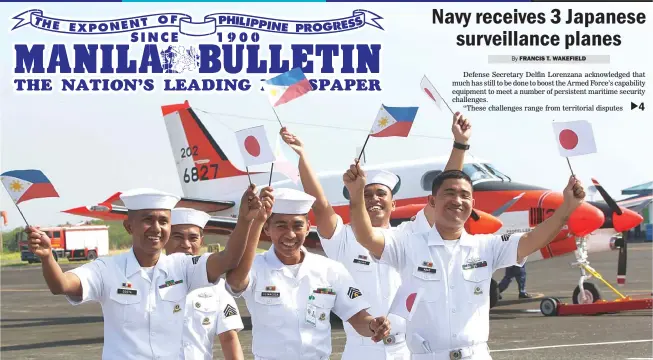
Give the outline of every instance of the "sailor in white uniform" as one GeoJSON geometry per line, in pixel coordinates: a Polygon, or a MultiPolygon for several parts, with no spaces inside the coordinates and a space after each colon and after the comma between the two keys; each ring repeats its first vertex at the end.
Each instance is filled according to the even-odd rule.
{"type": "MultiPolygon", "coordinates": [[[[350,224],[344,224],[342,217],[336,213],[330,204],[316,174],[312,169],[301,140],[295,135],[282,128],[280,132],[282,139],[299,155],[299,172],[304,190],[317,199],[312,207],[322,247],[329,258],[342,263],[366,295],[371,305],[370,313],[376,316],[387,315],[393,329],[391,335],[382,342],[374,343],[369,338],[362,336],[349,324],[344,324],[347,338],[342,360],[352,360],[364,357],[369,360],[408,360],[410,353],[405,342],[405,319],[388,313],[392,302],[401,283],[401,278],[399,272],[387,264],[380,264],[372,260],[369,251],[356,241],[354,233],[350,224]]],[[[390,226],[390,217],[395,208],[394,194],[398,189],[399,177],[394,173],[383,170],[374,170],[369,172],[365,186],[365,206],[374,228],[377,232],[412,233],[428,232],[433,224],[432,215],[427,207],[417,213],[411,221],[405,221],[395,228],[390,226]]],[[[453,116],[452,132],[457,140],[466,143],[471,135],[471,123],[459,113],[453,116]]],[[[445,169],[463,169],[464,152],[454,148],[445,169]]]]}
{"type": "Polygon", "coordinates": [[[227,275],[227,288],[236,296],[243,296],[252,318],[253,332],[252,349],[256,359],[265,360],[271,359],[288,360],[328,359],[332,352],[330,316],[332,311],[363,337],[372,338],[370,343],[380,341],[389,334],[390,324],[385,316],[374,317],[365,310],[369,308],[368,296],[362,291],[342,264],[323,256],[309,252],[302,246],[310,228],[307,215],[315,198],[298,190],[280,188],[273,191],[269,187],[262,190],[261,200],[266,211],[261,210],[250,231],[246,252],[239,266],[227,275]],[[255,255],[258,239],[263,228],[274,244],[266,253],[255,255]]]}
{"type": "MultiPolygon", "coordinates": [[[[220,279],[217,285],[194,290],[187,295],[184,322],[185,327],[183,335],[180,359],[202,359],[209,360],[213,359],[213,349],[214,339],[217,333],[219,338],[222,351],[226,360],[240,360],[244,359],[242,348],[237,334],[244,326],[234,298],[226,291],[224,279],[220,279]]],[[[170,239],[165,248],[166,254],[181,253],[189,255],[199,255],[204,242],[204,229],[211,216],[203,211],[186,208],[174,208],[171,213],[172,223],[170,239]]]]}
{"type": "Polygon", "coordinates": [[[104,336],[103,359],[161,359],[178,360],[184,327],[186,295],[193,290],[217,284],[222,274],[236,267],[240,260],[246,245],[246,234],[261,204],[252,186],[243,195],[238,222],[225,251],[195,256],[180,254],[165,255],[162,250],[169,239],[171,224],[170,213],[181,197],[150,189],[138,189],[123,193],[120,197],[128,210],[128,216],[123,225],[132,237],[132,249],[119,255],[103,257],[64,273],[52,255],[50,240],[46,234],[33,227],[28,228],[30,250],[41,259],[44,278],[52,294],[64,294],[71,304],[76,305],[88,302],[98,302],[102,307],[104,319],[104,336]]]}
{"type": "Polygon", "coordinates": [[[412,360],[468,359],[481,360],[491,359],[487,343],[489,335],[489,292],[492,273],[498,269],[515,265],[522,266],[528,255],[547,245],[562,228],[571,214],[581,203],[585,195],[581,184],[571,177],[564,192],[564,202],[551,218],[541,223],[530,232],[500,235],[468,235],[463,226],[471,214],[473,201],[471,179],[461,171],[445,171],[435,179],[429,203],[435,210],[435,225],[429,232],[417,234],[378,233],[374,231],[364,206],[364,195],[365,173],[356,163],[345,173],[346,185],[352,195],[351,208],[353,227],[358,241],[370,251],[374,259],[398,269],[402,276],[402,286],[408,290],[399,292],[407,297],[398,299],[399,304],[405,303],[409,311],[406,334],[412,360]]]}

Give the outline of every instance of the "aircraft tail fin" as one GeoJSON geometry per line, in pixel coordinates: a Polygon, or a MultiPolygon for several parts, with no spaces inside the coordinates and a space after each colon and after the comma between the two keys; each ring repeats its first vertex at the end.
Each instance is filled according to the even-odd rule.
{"type": "Polygon", "coordinates": [[[234,165],[200,119],[195,111],[186,100],[183,104],[175,104],[165,105],[161,107],[167,131],[183,192],[185,196],[202,198],[202,191],[206,197],[207,192],[202,190],[204,184],[211,182],[212,194],[216,194],[216,189],[225,188],[219,184],[226,179],[244,176],[244,182],[247,183],[247,173],[234,165]]]}

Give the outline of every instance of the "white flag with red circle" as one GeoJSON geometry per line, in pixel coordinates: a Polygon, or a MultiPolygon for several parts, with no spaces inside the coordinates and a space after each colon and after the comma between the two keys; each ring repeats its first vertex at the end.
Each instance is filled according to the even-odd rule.
{"type": "Polygon", "coordinates": [[[424,288],[415,289],[409,286],[404,283],[399,287],[391,305],[388,314],[393,314],[407,320],[411,320],[420,301],[424,291],[424,288]]]}
{"type": "Polygon", "coordinates": [[[422,89],[436,105],[441,111],[442,109],[441,104],[445,102],[444,101],[437,90],[435,88],[426,76],[424,75],[422,79],[420,84],[422,89]]]}
{"type": "Polygon", "coordinates": [[[250,166],[264,164],[274,162],[276,159],[273,151],[270,145],[264,125],[254,127],[240,130],[235,133],[238,144],[246,166],[250,166]]]}
{"type": "Polygon", "coordinates": [[[591,124],[588,121],[582,120],[577,121],[563,122],[553,122],[553,128],[559,151],[561,156],[567,157],[597,153],[596,143],[594,138],[591,124]]]}

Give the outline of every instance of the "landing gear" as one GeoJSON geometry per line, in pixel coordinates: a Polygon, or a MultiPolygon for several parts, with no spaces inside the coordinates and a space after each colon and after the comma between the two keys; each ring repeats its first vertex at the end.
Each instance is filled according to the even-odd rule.
{"type": "Polygon", "coordinates": [[[573,304],[590,304],[596,302],[601,299],[601,295],[599,291],[593,283],[589,282],[584,282],[581,289],[581,285],[577,286],[574,291],[572,296],[573,304]]]}
{"type": "Polygon", "coordinates": [[[587,257],[586,242],[584,238],[576,238],[577,248],[575,252],[576,258],[576,262],[570,265],[580,267],[581,275],[579,284],[574,291],[573,296],[573,304],[561,303],[557,298],[547,298],[543,300],[540,305],[540,310],[543,315],[548,316],[583,315],[594,315],[646,309],[653,309],[653,298],[637,299],[633,299],[629,296],[627,297],[622,294],[609,283],[603,279],[602,275],[590,266],[587,257]],[[595,285],[586,281],[592,277],[600,281],[617,295],[619,299],[612,301],[608,301],[601,299],[600,293],[595,285]]]}
{"type": "Polygon", "coordinates": [[[490,299],[490,308],[493,308],[497,303],[499,299],[499,291],[497,282],[493,279],[491,279],[490,290],[490,295],[489,293],[490,299]]]}

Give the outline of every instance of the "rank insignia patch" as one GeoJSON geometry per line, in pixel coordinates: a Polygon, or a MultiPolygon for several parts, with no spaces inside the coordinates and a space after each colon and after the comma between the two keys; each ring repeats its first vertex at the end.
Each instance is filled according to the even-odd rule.
{"type": "Polygon", "coordinates": [[[236,309],[230,304],[229,305],[228,303],[223,312],[226,318],[227,317],[234,316],[238,314],[236,309]]]}
{"type": "Polygon", "coordinates": [[[354,299],[362,295],[361,291],[359,289],[351,287],[349,287],[348,293],[348,297],[352,299],[354,299]]]}

